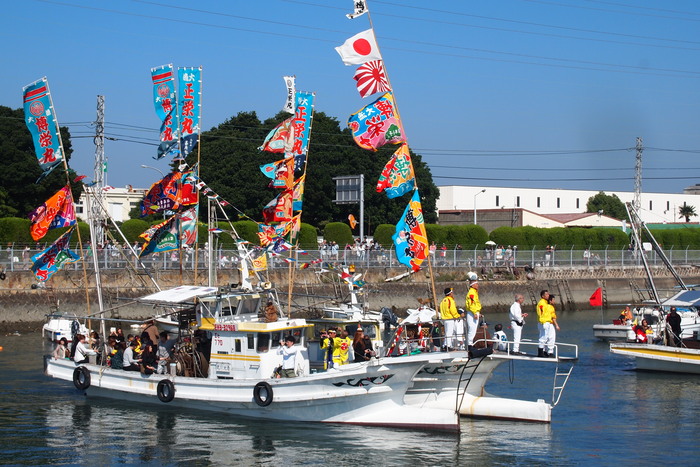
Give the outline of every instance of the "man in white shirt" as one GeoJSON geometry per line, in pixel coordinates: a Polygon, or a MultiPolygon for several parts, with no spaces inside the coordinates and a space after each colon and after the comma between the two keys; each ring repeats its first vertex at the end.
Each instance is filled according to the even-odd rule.
{"type": "Polygon", "coordinates": [[[130,344],[128,349],[124,352],[123,363],[123,370],[128,371],[140,371],[139,361],[134,354],[134,350],[138,344],[137,339],[133,339],[130,344]]]}
{"type": "Polygon", "coordinates": [[[75,339],[78,339],[78,343],[76,344],[75,353],[73,359],[76,363],[88,363],[90,355],[97,355],[97,353],[91,349],[89,347],[86,342],[86,337],[81,334],[77,334],[75,339]]]}
{"type": "Polygon", "coordinates": [[[519,349],[522,331],[524,324],[524,320],[528,315],[528,313],[523,313],[521,307],[525,297],[521,294],[515,294],[515,301],[510,308],[510,315],[511,327],[513,331],[513,344],[512,353],[517,354],[524,354],[519,349]]]}
{"type": "Polygon", "coordinates": [[[282,369],[279,376],[287,378],[296,377],[296,370],[297,358],[299,351],[294,345],[296,341],[295,337],[290,335],[285,338],[284,342],[280,342],[280,346],[278,349],[277,353],[283,356],[283,360],[282,369]]]}

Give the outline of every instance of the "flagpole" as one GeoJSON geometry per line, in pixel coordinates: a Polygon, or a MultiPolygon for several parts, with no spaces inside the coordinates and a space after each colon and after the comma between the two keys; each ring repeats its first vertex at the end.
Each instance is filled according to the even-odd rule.
{"type": "MultiPolygon", "coordinates": [[[[377,50],[382,58],[382,61],[386,78],[393,97],[394,104],[394,108],[405,144],[406,144],[409,150],[409,155],[410,156],[410,146],[408,143],[408,139],[399,110],[398,99],[397,99],[389,77],[388,68],[381,52],[374,28],[370,9],[367,7],[367,14],[370,27],[374,41],[377,46],[377,50]]],[[[430,257],[429,250],[427,254],[428,266],[434,308],[437,309],[438,305],[434,278],[433,267],[430,257]]],[[[413,160],[409,157],[410,162],[414,177],[415,190],[418,190],[418,182],[413,165],[413,160]]],[[[426,232],[426,242],[427,240],[427,230],[426,232]]],[[[367,5],[367,0],[364,4],[367,5]]]]}
{"type": "MultiPolygon", "coordinates": [[[[51,94],[48,80],[44,78],[45,80],[51,107],[53,109],[53,113],[52,117],[56,128],[59,141],[59,145],[61,149],[62,161],[64,169],[67,186],[71,196],[71,203],[73,203],[73,198],[69,172],[69,168],[67,162],[67,156],[62,141],[61,132],[51,94]]],[[[87,313],[88,317],[90,314],[90,305],[89,286],[87,280],[87,272],[84,258],[80,258],[82,259],[83,280],[85,284],[86,303],[87,313]]],[[[82,254],[85,255],[78,222],[76,215],[76,222],[75,227],[78,237],[78,244],[82,254]]],[[[92,327],[88,319],[87,328],[89,329],[92,327]]],[[[101,302],[100,290],[98,293],[101,302]]],[[[104,328],[104,321],[102,321],[102,325],[104,328]]],[[[96,269],[96,274],[100,273],[96,269]]],[[[100,307],[100,311],[102,311],[102,307],[100,307]]]]}
{"type": "MultiPolygon", "coordinates": [[[[194,267],[194,278],[193,283],[197,285],[198,273],[198,261],[199,231],[198,224],[199,220],[200,190],[195,182],[195,187],[197,198],[197,205],[195,223],[195,227],[194,258],[195,262],[194,267]]],[[[200,71],[200,87],[199,91],[200,95],[199,104],[200,109],[198,113],[199,117],[199,127],[197,143],[197,155],[196,176],[199,181],[201,156],[201,137],[202,129],[201,122],[202,118],[201,114],[202,104],[202,86],[203,88],[202,72],[200,71]]],[[[203,68],[200,64],[200,70],[203,68]]]]}

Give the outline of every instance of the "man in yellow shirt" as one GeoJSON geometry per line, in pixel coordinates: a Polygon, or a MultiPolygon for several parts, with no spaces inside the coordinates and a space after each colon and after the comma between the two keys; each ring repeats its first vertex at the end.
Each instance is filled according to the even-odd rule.
{"type": "Polygon", "coordinates": [[[538,346],[538,357],[547,357],[548,355],[546,348],[545,348],[552,334],[553,329],[552,326],[552,318],[551,314],[553,310],[552,306],[550,310],[549,300],[550,296],[548,290],[541,290],[541,298],[538,303],[536,310],[538,318],[538,329],[539,333],[538,346]]]}
{"type": "Polygon", "coordinates": [[[482,306],[480,302],[478,293],[479,285],[478,281],[475,279],[470,279],[470,287],[466,296],[467,320],[468,331],[467,338],[467,346],[469,347],[473,346],[473,342],[477,331],[482,306]]]}
{"type": "Polygon", "coordinates": [[[446,351],[454,348],[456,333],[456,321],[462,317],[460,314],[453,296],[453,288],[445,288],[444,292],[445,296],[440,305],[440,317],[443,321],[445,329],[445,340],[443,347],[446,351]]]}

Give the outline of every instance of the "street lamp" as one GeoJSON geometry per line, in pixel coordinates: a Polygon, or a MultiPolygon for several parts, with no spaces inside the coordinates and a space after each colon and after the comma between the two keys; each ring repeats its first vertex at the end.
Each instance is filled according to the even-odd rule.
{"type": "Polygon", "coordinates": [[[154,170],[160,173],[162,178],[166,177],[162,170],[158,169],[158,168],[142,164],[141,166],[142,168],[146,168],[154,170]]]}
{"type": "Polygon", "coordinates": [[[480,194],[485,192],[487,190],[485,189],[480,190],[482,191],[477,192],[474,196],[473,210],[474,218],[474,225],[478,224],[477,223],[477,216],[476,201],[476,197],[480,194]]]}

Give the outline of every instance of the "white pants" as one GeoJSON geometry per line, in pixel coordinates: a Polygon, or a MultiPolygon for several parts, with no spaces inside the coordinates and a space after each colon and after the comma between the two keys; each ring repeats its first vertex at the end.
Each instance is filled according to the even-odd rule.
{"type": "Polygon", "coordinates": [[[519,348],[522,332],[523,327],[518,325],[515,321],[511,321],[511,328],[513,331],[513,344],[512,351],[515,352],[519,352],[519,348]]]}
{"type": "Polygon", "coordinates": [[[549,354],[554,354],[554,349],[556,337],[556,331],[554,325],[550,322],[546,323],[539,323],[538,326],[540,332],[539,339],[539,348],[545,349],[549,354]]]}
{"type": "Polygon", "coordinates": [[[467,339],[467,345],[472,346],[477,331],[479,319],[471,312],[466,312],[468,332],[467,339]]]}
{"type": "Polygon", "coordinates": [[[445,346],[454,348],[454,344],[456,335],[456,320],[450,319],[444,320],[445,336],[445,340],[444,344],[445,346]]]}

